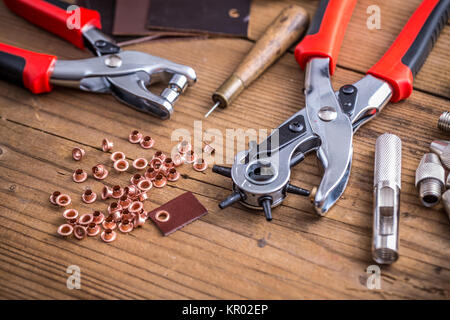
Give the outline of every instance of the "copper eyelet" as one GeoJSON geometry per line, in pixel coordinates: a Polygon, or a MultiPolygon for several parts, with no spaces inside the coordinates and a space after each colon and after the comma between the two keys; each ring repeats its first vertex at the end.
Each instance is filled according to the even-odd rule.
{"type": "Polygon", "coordinates": [[[110,157],[110,159],[114,162],[119,161],[117,160],[122,160],[126,159],[126,157],[124,153],[119,151],[115,151],[117,152],[112,153],[110,157]]]}
{"type": "Polygon", "coordinates": [[[58,206],[64,207],[68,206],[71,202],[71,199],[69,195],[65,194],[61,194],[56,197],[55,202],[58,206]]]}
{"type": "Polygon", "coordinates": [[[112,198],[117,199],[121,198],[123,196],[124,192],[123,188],[119,185],[115,185],[114,187],[113,185],[112,192],[112,198]]]}
{"type": "Polygon", "coordinates": [[[206,154],[207,154],[211,155],[215,153],[215,148],[213,147],[208,143],[204,142],[203,152],[206,154]]]}
{"type": "Polygon", "coordinates": [[[112,142],[105,138],[105,139],[102,140],[102,150],[103,152],[107,152],[111,150],[112,149],[114,145],[113,142],[112,142]]]}
{"type": "Polygon", "coordinates": [[[153,147],[155,142],[150,136],[145,136],[140,142],[140,146],[145,149],[149,149],[153,147]]]}
{"type": "Polygon", "coordinates": [[[193,165],[194,170],[201,172],[206,170],[208,166],[207,162],[202,158],[200,158],[196,160],[193,165]]]}
{"type": "Polygon", "coordinates": [[[152,160],[155,159],[160,159],[161,161],[161,162],[165,160],[166,156],[162,151],[156,151],[153,156],[152,160]]]}
{"type": "Polygon", "coordinates": [[[152,187],[152,182],[150,180],[146,179],[139,181],[137,185],[138,189],[139,189],[144,192],[145,192],[149,191],[152,187]]]}
{"type": "Polygon", "coordinates": [[[137,213],[142,211],[143,207],[143,203],[139,201],[133,201],[129,207],[128,206],[128,211],[131,213],[137,213]]]}
{"type": "Polygon", "coordinates": [[[109,243],[115,240],[117,236],[116,232],[111,229],[105,229],[101,234],[101,238],[104,242],[109,243]]]}
{"type": "Polygon", "coordinates": [[[70,236],[73,232],[74,228],[71,224],[63,224],[58,227],[57,232],[58,234],[64,237],[70,236]]]}
{"type": "Polygon", "coordinates": [[[87,181],[86,180],[88,176],[86,172],[81,169],[77,169],[73,174],[72,179],[73,177],[73,181],[77,183],[81,183],[85,181],[87,181]]]}
{"type": "Polygon", "coordinates": [[[125,194],[129,197],[131,198],[137,196],[139,194],[139,190],[136,185],[133,184],[129,186],[124,188],[125,194]]]}
{"type": "Polygon", "coordinates": [[[168,172],[167,176],[167,180],[173,182],[178,181],[180,177],[180,173],[174,168],[171,168],[168,172]]]}
{"type": "Polygon", "coordinates": [[[73,218],[75,219],[71,219],[67,221],[67,223],[73,226],[80,224],[78,222],[78,218],[73,218]]]}
{"type": "Polygon", "coordinates": [[[160,172],[158,171],[151,167],[150,167],[146,170],[145,174],[145,178],[152,181],[152,179],[153,181],[158,174],[160,172]]]}
{"type": "Polygon", "coordinates": [[[80,161],[85,155],[85,151],[82,149],[78,147],[75,147],[72,151],[72,156],[75,161],[80,161]]]}
{"type": "Polygon", "coordinates": [[[137,185],[140,181],[145,179],[145,177],[141,176],[143,175],[136,173],[138,174],[134,174],[131,178],[130,181],[133,185],[137,185]]]}
{"type": "Polygon", "coordinates": [[[106,200],[110,198],[111,197],[112,197],[113,192],[112,188],[111,188],[108,186],[104,185],[103,190],[102,188],[101,196],[102,200],[106,200]]]}
{"type": "Polygon", "coordinates": [[[54,205],[59,205],[56,202],[56,198],[62,193],[58,191],[54,191],[50,196],[49,199],[50,203],[54,205]]]}
{"type": "Polygon", "coordinates": [[[167,170],[174,167],[174,163],[172,159],[173,158],[167,157],[164,161],[164,163],[163,161],[164,166],[167,170]]]}
{"type": "Polygon", "coordinates": [[[177,149],[180,154],[184,154],[190,151],[191,149],[191,145],[188,141],[184,140],[177,145],[177,149]]]}
{"type": "Polygon", "coordinates": [[[108,171],[102,164],[98,164],[92,168],[92,172],[95,179],[100,180],[101,180],[105,179],[108,175],[108,171]]]}
{"type": "Polygon", "coordinates": [[[117,225],[116,223],[113,215],[108,215],[103,222],[102,225],[104,229],[109,229],[113,230],[115,229],[117,225]]]}
{"type": "Polygon", "coordinates": [[[138,158],[134,160],[132,166],[137,170],[141,170],[145,169],[148,165],[148,161],[144,158],[138,158]]]}
{"type": "Polygon", "coordinates": [[[79,224],[85,226],[90,225],[88,224],[93,223],[94,219],[93,215],[91,214],[84,214],[82,215],[81,215],[78,221],[79,224]]]}
{"type": "Polygon", "coordinates": [[[98,211],[94,211],[92,214],[93,218],[93,222],[96,224],[102,224],[105,219],[105,215],[102,212],[98,211]]]}
{"type": "Polygon", "coordinates": [[[74,225],[73,232],[74,236],[79,240],[80,240],[84,239],[87,235],[87,231],[85,226],[77,225],[75,227],[74,225]]]}
{"type": "Polygon", "coordinates": [[[167,183],[167,179],[162,174],[158,174],[153,181],[153,185],[157,188],[163,188],[167,183]]]}
{"type": "Polygon", "coordinates": [[[108,213],[112,214],[113,213],[117,211],[121,211],[122,209],[121,205],[117,202],[112,202],[108,207],[108,213]]]}
{"type": "Polygon", "coordinates": [[[132,231],[134,227],[132,222],[128,221],[130,220],[125,219],[119,224],[118,229],[123,233],[127,233],[132,231]]]}
{"type": "Polygon", "coordinates": [[[122,221],[122,217],[123,217],[122,211],[116,211],[112,212],[112,215],[116,224],[122,221]]]}
{"type": "Polygon", "coordinates": [[[184,163],[184,159],[182,155],[178,153],[176,153],[176,154],[172,156],[172,160],[175,167],[179,167],[180,166],[184,163]]]}
{"type": "Polygon", "coordinates": [[[63,217],[68,220],[75,219],[77,218],[79,214],[77,210],[70,208],[72,209],[66,209],[63,213],[63,217]]]}
{"type": "Polygon", "coordinates": [[[137,144],[141,142],[143,136],[139,131],[135,130],[131,132],[128,138],[129,142],[134,143],[132,144],[137,144]]]}
{"type": "Polygon", "coordinates": [[[135,227],[139,227],[144,225],[147,219],[147,218],[146,214],[142,213],[139,213],[138,215],[137,213],[134,219],[134,225],[135,227]]]}
{"type": "Polygon", "coordinates": [[[123,213],[121,221],[129,220],[130,221],[134,220],[136,213],[130,212],[128,210],[124,210],[124,213],[123,213]]]}
{"type": "Polygon", "coordinates": [[[186,163],[193,163],[197,160],[197,156],[195,152],[192,150],[191,150],[184,155],[184,159],[186,163]]]}
{"type": "Polygon", "coordinates": [[[123,209],[127,209],[130,205],[132,201],[128,197],[125,193],[119,200],[119,204],[121,205],[123,209]]]}
{"type": "Polygon", "coordinates": [[[91,237],[97,236],[101,231],[101,229],[99,225],[94,223],[92,223],[88,225],[87,230],[87,235],[91,237]]]}
{"type": "Polygon", "coordinates": [[[163,161],[159,158],[154,158],[150,161],[149,166],[152,168],[156,170],[160,170],[161,166],[162,168],[163,161]]]}
{"type": "Polygon", "coordinates": [[[90,189],[86,189],[82,195],[82,201],[86,203],[86,204],[90,204],[96,201],[97,197],[97,194],[90,189]]]}
{"type": "Polygon", "coordinates": [[[116,161],[115,161],[113,165],[114,169],[119,172],[124,172],[129,168],[129,164],[125,159],[121,159],[116,161]]]}
{"type": "Polygon", "coordinates": [[[159,211],[155,214],[155,219],[160,222],[166,222],[170,219],[170,215],[167,211],[163,210],[159,211]]]}
{"type": "Polygon", "coordinates": [[[140,193],[138,197],[139,201],[143,202],[147,200],[149,197],[147,192],[144,192],[140,193]]]}

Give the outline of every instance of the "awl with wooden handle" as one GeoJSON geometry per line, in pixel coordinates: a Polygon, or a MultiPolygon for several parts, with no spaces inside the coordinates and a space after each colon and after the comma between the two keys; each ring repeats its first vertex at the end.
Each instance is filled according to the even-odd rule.
{"type": "Polygon", "coordinates": [[[289,48],[299,39],[304,32],[308,24],[309,19],[308,14],[301,6],[291,5],[282,10],[278,17],[274,20],[233,73],[212,95],[212,99],[215,103],[205,116],[206,119],[217,107],[225,108],[246,88],[256,79],[284,53],[289,48]]]}

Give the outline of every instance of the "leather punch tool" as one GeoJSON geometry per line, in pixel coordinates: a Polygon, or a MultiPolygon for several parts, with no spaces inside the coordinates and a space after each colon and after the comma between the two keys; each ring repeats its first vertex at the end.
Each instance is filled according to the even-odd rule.
{"type": "Polygon", "coordinates": [[[353,84],[343,86],[337,91],[333,90],[330,79],[336,68],[336,61],[346,28],[357,0],[321,0],[318,9],[305,37],[296,47],[295,56],[301,67],[305,69],[305,95],[306,107],[294,114],[277,128],[267,139],[258,145],[254,142],[249,142],[249,149],[238,153],[232,167],[213,166],[213,171],[231,178],[233,182],[233,193],[218,205],[222,209],[236,202],[253,209],[264,210],[267,220],[272,220],[271,208],[281,204],[288,193],[310,196],[317,213],[322,217],[334,205],[344,192],[350,176],[353,150],[352,146],[353,134],[364,124],[375,117],[389,101],[396,102],[408,98],[413,90],[413,79],[423,64],[439,34],[449,17],[450,0],[424,0],[409,20],[400,34],[379,62],[374,65],[362,79],[353,84]],[[291,168],[299,163],[311,152],[315,152],[324,170],[320,185],[313,189],[311,196],[309,191],[290,184],[291,168]]]}
{"type": "Polygon", "coordinates": [[[174,109],[174,103],[189,85],[193,85],[196,81],[196,73],[192,68],[155,56],[150,55],[142,52],[122,50],[115,42],[101,31],[100,14],[96,11],[76,6],[71,8],[70,4],[57,0],[4,0],[5,5],[16,14],[37,25],[65,39],[81,49],[88,48],[96,57],[78,60],[58,60],[56,56],[37,53],[0,43],[0,68],[3,72],[0,77],[18,84],[37,94],[51,91],[53,85],[59,85],[73,87],[86,91],[98,93],[111,93],[121,102],[138,110],[165,119],[169,118],[174,109]],[[169,83],[160,95],[149,92],[148,86],[159,81],[169,83]]]}

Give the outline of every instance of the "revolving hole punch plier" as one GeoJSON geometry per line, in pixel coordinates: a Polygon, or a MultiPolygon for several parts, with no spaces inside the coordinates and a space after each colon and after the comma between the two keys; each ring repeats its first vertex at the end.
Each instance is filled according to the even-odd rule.
{"type": "Polygon", "coordinates": [[[101,29],[100,14],[96,11],[80,7],[71,12],[70,4],[57,0],[3,0],[7,7],[16,14],[37,25],[65,39],[81,49],[88,48],[96,57],[78,60],[58,60],[56,56],[36,53],[0,43],[0,77],[23,86],[36,94],[51,91],[53,85],[60,85],[72,87],[91,92],[100,93],[111,93],[120,101],[136,109],[163,119],[168,119],[173,112],[173,105],[188,85],[193,85],[196,81],[196,72],[188,66],[181,65],[159,57],[136,51],[122,51],[111,38],[102,33],[101,29]],[[169,84],[159,96],[150,92],[147,87],[159,80],[169,84]]]}
{"type": "Polygon", "coordinates": [[[367,122],[375,117],[389,101],[395,102],[408,98],[413,91],[413,79],[425,61],[443,27],[448,20],[450,9],[450,0],[424,0],[411,17],[395,41],[379,62],[368,71],[366,76],[354,84],[344,85],[338,91],[333,90],[330,79],[335,70],[339,50],[350,18],[357,0],[321,0],[313,20],[305,37],[296,47],[295,58],[305,72],[305,95],[306,107],[296,113],[284,122],[263,143],[249,142],[249,149],[238,153],[232,167],[213,166],[213,171],[231,178],[233,182],[233,193],[218,205],[222,209],[236,202],[240,202],[248,208],[264,210],[267,220],[272,220],[271,208],[281,204],[288,193],[310,196],[317,213],[322,216],[334,205],[343,193],[349,180],[353,154],[352,141],[354,132],[367,122]],[[301,162],[307,154],[315,150],[324,170],[320,185],[311,192],[290,184],[291,168],[301,162]]]}

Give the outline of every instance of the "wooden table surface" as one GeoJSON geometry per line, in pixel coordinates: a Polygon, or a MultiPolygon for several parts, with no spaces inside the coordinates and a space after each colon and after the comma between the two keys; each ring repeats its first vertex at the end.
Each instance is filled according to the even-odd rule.
{"type": "MultiPolygon", "coordinates": [[[[60,210],[47,201],[50,193],[57,189],[73,196],[73,207],[84,213],[96,209],[105,210],[105,203],[98,201],[92,205],[81,204],[80,193],[89,186],[99,193],[103,184],[90,178],[81,185],[71,182],[72,172],[79,167],[88,170],[97,163],[111,164],[100,148],[102,138],[108,138],[115,143],[114,150],[124,151],[130,159],[154,154],[127,143],[127,135],[134,129],[150,134],[156,141],[156,148],[168,153],[175,144],[171,139],[172,132],[180,127],[193,132],[194,121],[201,120],[211,104],[210,94],[230,73],[270,22],[289,1],[255,1],[252,5],[248,39],[210,39],[155,41],[127,47],[163,57],[194,67],[200,80],[181,97],[171,120],[162,121],[127,108],[108,95],[94,94],[58,87],[52,93],[37,96],[5,82],[0,83],[0,298],[13,299],[267,299],[448,299],[450,295],[450,224],[441,204],[431,210],[421,206],[414,183],[415,169],[433,139],[445,139],[449,136],[437,130],[436,123],[441,112],[450,109],[450,28],[447,24],[415,82],[415,91],[407,101],[388,105],[378,117],[360,129],[354,137],[354,157],[351,177],[344,195],[326,217],[317,217],[308,199],[292,195],[273,212],[274,220],[267,223],[261,212],[252,212],[237,204],[224,210],[218,209],[218,202],[230,192],[231,181],[211,172],[197,173],[187,166],[182,167],[183,179],[160,190],[152,190],[145,208],[152,209],[187,191],[192,191],[210,213],[168,237],[163,237],[154,224],[150,223],[128,235],[120,234],[115,242],[107,245],[98,238],[81,240],[63,239],[56,234],[56,229],[63,221],[60,210]],[[393,266],[381,267],[381,290],[368,290],[366,268],[373,263],[371,256],[374,142],[384,132],[396,133],[403,141],[403,164],[400,230],[400,258],[393,266]],[[81,290],[69,290],[66,286],[68,265],[78,265],[81,271],[81,290]],[[71,149],[77,146],[84,148],[88,156],[80,163],[71,160],[71,149]]],[[[219,110],[202,123],[203,130],[218,128],[224,135],[226,129],[273,129],[304,105],[303,85],[304,77],[291,52],[286,54],[255,83],[226,111],[219,110]]],[[[347,31],[333,82],[335,87],[356,81],[381,57],[421,1],[387,1],[359,0],[347,31]],[[370,30],[366,27],[367,7],[377,3],[381,9],[381,30],[370,30]]],[[[12,14],[0,0],[0,42],[55,55],[63,59],[86,58],[90,55],[12,14]]],[[[293,170],[292,183],[309,189],[320,182],[320,170],[313,156],[293,170]]],[[[104,183],[125,185],[132,173],[112,174],[104,183]]],[[[313,14],[318,1],[296,1],[313,14]]]]}

